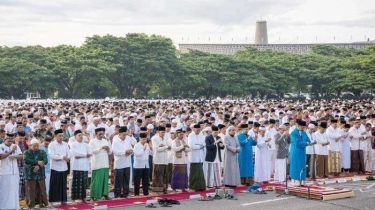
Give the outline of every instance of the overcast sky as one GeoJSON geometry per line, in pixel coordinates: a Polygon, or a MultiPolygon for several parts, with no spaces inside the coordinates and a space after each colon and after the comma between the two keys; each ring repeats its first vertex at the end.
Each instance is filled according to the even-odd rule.
{"type": "Polygon", "coordinates": [[[171,38],[175,44],[182,43],[254,43],[255,22],[260,19],[267,20],[268,28],[269,43],[309,43],[346,42],[363,41],[368,38],[375,39],[375,0],[42,0],[0,0],[0,45],[12,46],[19,45],[25,46],[30,45],[55,46],[60,44],[81,45],[87,36],[111,34],[118,36],[122,36],[130,32],[139,32],[163,35],[171,38]]]}

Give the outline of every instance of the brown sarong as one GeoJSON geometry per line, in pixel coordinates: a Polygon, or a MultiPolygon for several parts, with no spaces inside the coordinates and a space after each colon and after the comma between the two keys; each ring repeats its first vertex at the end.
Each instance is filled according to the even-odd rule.
{"type": "Polygon", "coordinates": [[[328,175],[328,155],[316,155],[316,175],[320,177],[326,176],[325,177],[329,176],[328,175]]]}
{"type": "Polygon", "coordinates": [[[167,190],[168,186],[168,165],[156,164],[154,164],[153,170],[153,174],[152,191],[157,192],[162,192],[167,190]]]}
{"type": "Polygon", "coordinates": [[[328,172],[331,173],[340,173],[341,171],[341,156],[340,152],[336,151],[329,151],[328,158],[328,172]]]}
{"type": "Polygon", "coordinates": [[[364,161],[363,150],[351,150],[351,167],[350,171],[353,172],[357,173],[362,172],[364,175],[365,173],[365,168],[364,161]]]}

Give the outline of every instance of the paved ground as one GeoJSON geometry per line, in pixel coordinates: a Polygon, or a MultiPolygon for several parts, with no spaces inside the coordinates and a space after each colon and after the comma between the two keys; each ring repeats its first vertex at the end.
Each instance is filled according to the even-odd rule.
{"type": "MultiPolygon", "coordinates": [[[[355,193],[355,197],[324,202],[325,201],[310,200],[293,196],[286,196],[277,197],[277,194],[273,192],[269,192],[265,195],[260,195],[248,193],[238,194],[235,195],[239,200],[227,200],[203,201],[191,200],[181,201],[181,205],[176,205],[166,209],[197,210],[223,210],[246,209],[269,210],[298,210],[303,209],[310,210],[330,210],[339,209],[344,210],[348,209],[361,210],[375,210],[375,181],[368,181],[366,182],[354,182],[330,185],[330,186],[348,188],[353,189],[355,193]]],[[[147,209],[144,204],[139,206],[127,207],[126,209],[135,209],[133,210],[147,209]]],[[[125,209],[125,208],[117,208],[120,209],[125,209]]]]}

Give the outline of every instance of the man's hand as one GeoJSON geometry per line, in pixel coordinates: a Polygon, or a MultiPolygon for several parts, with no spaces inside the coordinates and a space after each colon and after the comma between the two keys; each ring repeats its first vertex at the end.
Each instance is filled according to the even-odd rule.
{"type": "Polygon", "coordinates": [[[159,147],[164,147],[165,145],[164,144],[160,144],[159,147]]]}
{"type": "Polygon", "coordinates": [[[92,156],[92,154],[87,154],[86,158],[87,157],[88,158],[92,156]]]}
{"type": "Polygon", "coordinates": [[[45,166],[44,165],[44,162],[42,161],[38,161],[38,165],[41,167],[45,166]]]}
{"type": "Polygon", "coordinates": [[[36,173],[39,171],[39,166],[37,164],[35,167],[34,165],[33,172],[36,173]]]}
{"type": "Polygon", "coordinates": [[[63,159],[64,160],[67,162],[71,161],[70,160],[67,156],[64,156],[63,159]]]}
{"type": "Polygon", "coordinates": [[[17,147],[15,144],[14,147],[13,145],[11,152],[12,150],[12,153],[16,151],[17,147]]]}
{"type": "Polygon", "coordinates": [[[133,150],[131,149],[129,149],[125,151],[125,155],[128,156],[132,154],[133,152],[133,150]]]}

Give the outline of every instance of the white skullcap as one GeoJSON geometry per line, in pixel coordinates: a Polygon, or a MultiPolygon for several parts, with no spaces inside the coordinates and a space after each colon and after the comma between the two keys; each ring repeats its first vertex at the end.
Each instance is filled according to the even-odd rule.
{"type": "Polygon", "coordinates": [[[311,121],[316,121],[316,117],[311,116],[311,118],[310,116],[311,121]]]}
{"type": "Polygon", "coordinates": [[[211,127],[207,127],[203,130],[206,131],[212,131],[211,127]]]}
{"type": "Polygon", "coordinates": [[[6,124],[5,121],[1,120],[3,121],[0,121],[0,125],[5,125],[6,124]]]}
{"type": "Polygon", "coordinates": [[[289,115],[292,114],[292,111],[287,111],[288,116],[289,115]]]}
{"type": "Polygon", "coordinates": [[[260,127],[259,128],[260,131],[265,131],[266,129],[266,128],[262,126],[260,127]]]}
{"type": "Polygon", "coordinates": [[[154,129],[154,126],[152,124],[148,124],[147,127],[147,129],[154,129]]]}
{"type": "Polygon", "coordinates": [[[308,128],[315,128],[316,126],[315,125],[310,123],[308,126],[308,128]]]}
{"type": "Polygon", "coordinates": [[[282,129],[286,129],[286,126],[284,125],[280,125],[279,128],[282,129]]]}
{"type": "Polygon", "coordinates": [[[40,143],[39,140],[38,140],[35,138],[34,138],[30,141],[30,145],[35,144],[39,144],[40,143]]]}
{"type": "Polygon", "coordinates": [[[65,118],[65,115],[61,115],[60,118],[62,120],[66,119],[65,118]]]}
{"type": "Polygon", "coordinates": [[[173,119],[172,122],[173,123],[178,123],[178,120],[177,119],[173,119]]]}
{"type": "Polygon", "coordinates": [[[264,118],[260,118],[259,121],[263,121],[263,122],[267,120],[264,118]]]}
{"type": "Polygon", "coordinates": [[[93,120],[99,120],[101,118],[97,117],[94,117],[93,120]]]}
{"type": "Polygon", "coordinates": [[[261,114],[257,113],[253,116],[261,116],[259,115],[261,114]]]}
{"type": "Polygon", "coordinates": [[[118,117],[114,117],[113,120],[119,120],[119,118],[118,117]]]}

